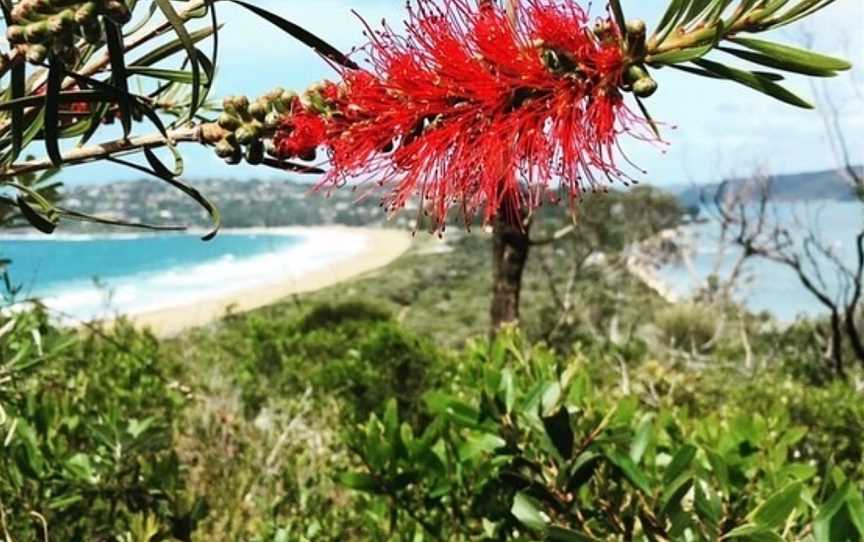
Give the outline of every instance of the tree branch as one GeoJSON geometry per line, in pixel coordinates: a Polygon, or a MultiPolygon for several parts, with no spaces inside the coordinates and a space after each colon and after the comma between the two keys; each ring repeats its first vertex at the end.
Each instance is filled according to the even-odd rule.
{"type": "MultiPolygon", "coordinates": [[[[162,133],[158,133],[111,141],[96,145],[74,149],[62,155],[61,165],[76,165],[126,154],[142,150],[146,148],[158,148],[166,146],[170,143],[194,142],[201,143],[205,125],[175,129],[167,132],[168,140],[162,133]]],[[[18,175],[57,168],[48,157],[18,163],[9,166],[0,172],[0,182],[8,180],[18,175]]]]}

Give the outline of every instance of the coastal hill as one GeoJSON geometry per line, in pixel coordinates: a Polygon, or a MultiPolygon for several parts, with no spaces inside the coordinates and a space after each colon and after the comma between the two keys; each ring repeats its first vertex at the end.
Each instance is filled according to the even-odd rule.
{"type": "MultiPolygon", "coordinates": [[[[385,223],[388,219],[377,195],[365,192],[366,188],[334,190],[330,193],[315,190],[313,185],[290,180],[254,180],[242,181],[218,179],[203,179],[192,183],[219,207],[225,227],[234,228],[323,225],[373,226],[385,223]]],[[[73,210],[126,221],[154,224],[189,224],[206,228],[209,219],[196,203],[167,185],[148,180],[65,187],[64,205],[73,210]]],[[[775,201],[852,200],[856,195],[850,183],[836,170],[828,170],[771,177],[771,193],[775,201]]],[[[696,185],[676,185],[665,189],[678,197],[684,208],[698,208],[701,201],[710,201],[721,183],[696,185]]],[[[415,207],[398,213],[388,225],[395,227],[413,229],[419,213],[415,207]]],[[[98,228],[98,225],[69,223],[68,228],[98,228]]],[[[745,183],[745,179],[731,181],[735,184],[745,183]]],[[[857,170],[864,173],[864,167],[858,166],[857,170]]]]}
{"type": "MultiPolygon", "coordinates": [[[[774,201],[785,202],[799,202],[819,200],[848,201],[855,199],[856,195],[854,187],[840,169],[827,170],[770,176],[769,185],[771,197],[774,201]]],[[[722,183],[677,185],[669,187],[669,191],[676,195],[686,208],[698,208],[702,202],[712,200],[722,183]]],[[[742,178],[729,181],[732,187],[742,186],[751,179],[742,178]]],[[[858,176],[864,174],[864,166],[857,166],[854,168],[858,176]]]]}

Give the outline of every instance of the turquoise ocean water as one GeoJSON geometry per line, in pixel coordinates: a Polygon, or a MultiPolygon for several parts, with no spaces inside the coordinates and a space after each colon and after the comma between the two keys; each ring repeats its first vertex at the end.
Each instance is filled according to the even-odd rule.
{"type": "Polygon", "coordinates": [[[365,241],[362,236],[315,231],[308,233],[225,232],[209,242],[202,242],[198,236],[181,234],[40,237],[35,235],[0,237],[0,257],[12,260],[9,270],[13,283],[22,287],[19,298],[39,297],[62,318],[80,320],[190,305],[198,301],[297,278],[307,273],[318,272],[342,258],[348,257],[361,250],[365,241]]]}

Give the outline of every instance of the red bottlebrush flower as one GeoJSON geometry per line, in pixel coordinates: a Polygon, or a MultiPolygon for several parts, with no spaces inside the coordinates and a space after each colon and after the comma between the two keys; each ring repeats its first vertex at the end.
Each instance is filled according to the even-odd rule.
{"type": "Polygon", "coordinates": [[[273,142],[277,155],[281,158],[285,159],[297,157],[308,160],[313,159],[317,148],[324,143],[327,135],[327,128],[324,117],[319,113],[302,109],[298,100],[295,104],[294,111],[283,118],[273,138],[273,142]]]}
{"type": "Polygon", "coordinates": [[[368,71],[344,71],[340,91],[326,96],[333,111],[327,123],[332,168],[322,185],[335,187],[352,178],[371,179],[390,190],[384,201],[391,210],[403,207],[411,196],[417,196],[437,227],[442,227],[451,207],[460,208],[468,220],[480,210],[488,222],[503,209],[527,212],[540,205],[554,187],[561,186],[575,202],[586,188],[611,179],[628,179],[616,164],[618,135],[647,125],[625,107],[619,87],[626,64],[613,23],[606,21],[607,35],[598,36],[589,26],[588,15],[571,0],[521,0],[512,19],[495,1],[478,6],[476,0],[420,0],[410,9],[406,35],[399,36],[389,27],[373,32],[367,49],[371,66],[368,71]]]}

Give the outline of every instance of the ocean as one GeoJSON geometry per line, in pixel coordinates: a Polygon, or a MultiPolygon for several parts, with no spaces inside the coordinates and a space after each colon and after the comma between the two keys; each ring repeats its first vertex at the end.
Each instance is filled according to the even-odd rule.
{"type": "MultiPolygon", "coordinates": [[[[746,267],[736,295],[747,307],[756,312],[766,311],[782,322],[789,323],[800,317],[812,317],[826,314],[826,308],[802,286],[796,274],[786,267],[766,260],[753,258],[746,267]]],[[[775,219],[786,226],[792,234],[793,239],[801,248],[807,230],[812,229],[832,248],[838,259],[854,267],[858,259],[854,244],[855,236],[864,226],[864,206],[856,202],[823,201],[807,204],[780,203],[775,206],[775,219]]],[[[669,265],[659,269],[659,277],[678,298],[686,298],[697,286],[705,284],[707,277],[719,269],[719,276],[726,276],[740,252],[733,247],[723,251],[718,243],[720,228],[715,222],[710,222],[685,227],[683,232],[684,244],[692,249],[690,264],[669,265]]],[[[842,291],[843,278],[836,273],[826,257],[814,253],[814,262],[824,270],[822,276],[824,289],[832,294],[842,291]]],[[[806,268],[813,272],[813,265],[805,263],[806,268]]]]}
{"type": "Polygon", "coordinates": [[[172,307],[188,306],[202,300],[216,298],[270,284],[282,283],[315,272],[324,272],[328,265],[363,251],[366,240],[363,236],[346,232],[289,230],[222,232],[211,242],[202,242],[199,236],[189,234],[79,235],[40,236],[36,234],[0,236],[0,258],[12,260],[9,270],[12,283],[21,287],[18,299],[40,298],[59,319],[72,322],[111,317],[122,314],[137,314],[172,307]]]}

